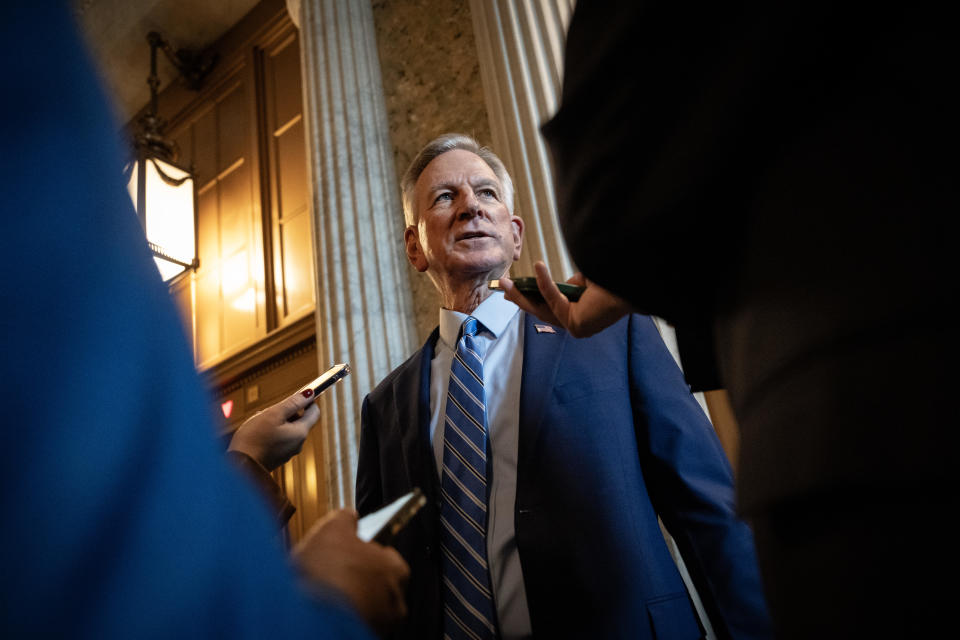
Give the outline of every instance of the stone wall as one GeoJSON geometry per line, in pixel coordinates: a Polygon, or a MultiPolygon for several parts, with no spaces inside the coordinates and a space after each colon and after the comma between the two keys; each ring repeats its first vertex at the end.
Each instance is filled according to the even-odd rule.
{"type": "MultiPolygon", "coordinates": [[[[432,138],[447,132],[469,133],[483,144],[491,144],[491,138],[468,0],[374,0],[372,4],[391,141],[398,181],[419,149],[432,138]]],[[[438,295],[428,277],[408,266],[413,297],[417,331],[421,344],[437,324],[438,295]]]]}

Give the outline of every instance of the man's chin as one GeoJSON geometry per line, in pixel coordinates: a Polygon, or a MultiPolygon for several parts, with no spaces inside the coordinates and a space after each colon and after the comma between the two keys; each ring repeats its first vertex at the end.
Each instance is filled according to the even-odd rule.
{"type": "Polygon", "coordinates": [[[464,275],[488,276],[491,278],[497,278],[507,271],[508,263],[504,258],[502,254],[493,255],[485,254],[478,254],[478,252],[471,252],[471,254],[459,256],[460,258],[452,267],[457,271],[464,275]]]}

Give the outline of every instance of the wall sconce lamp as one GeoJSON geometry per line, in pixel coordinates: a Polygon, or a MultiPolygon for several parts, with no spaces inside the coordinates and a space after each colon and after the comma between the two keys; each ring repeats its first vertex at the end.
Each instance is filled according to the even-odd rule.
{"type": "Polygon", "coordinates": [[[140,131],[135,138],[135,157],[124,170],[129,193],[164,281],[169,281],[198,267],[196,227],[196,198],[193,170],[177,164],[179,152],[176,143],[164,138],[165,120],[159,116],[157,106],[157,93],[159,82],[157,75],[157,48],[162,49],[171,62],[183,76],[191,89],[198,90],[201,82],[216,62],[216,56],[204,56],[183,50],[174,53],[171,46],[155,31],[146,36],[151,48],[151,71],[147,81],[151,89],[150,109],[139,119],[140,131]]]}

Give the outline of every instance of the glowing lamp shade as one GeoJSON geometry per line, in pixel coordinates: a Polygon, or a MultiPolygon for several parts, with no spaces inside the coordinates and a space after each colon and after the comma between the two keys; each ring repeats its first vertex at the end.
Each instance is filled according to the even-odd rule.
{"type": "Polygon", "coordinates": [[[129,177],[127,187],[164,281],[168,281],[196,266],[196,236],[194,180],[190,172],[158,158],[142,155],[128,167],[129,177]]]}

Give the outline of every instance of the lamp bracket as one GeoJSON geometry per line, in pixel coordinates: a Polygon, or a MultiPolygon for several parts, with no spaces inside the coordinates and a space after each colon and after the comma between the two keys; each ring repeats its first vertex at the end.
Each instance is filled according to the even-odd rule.
{"type": "Polygon", "coordinates": [[[147,113],[140,118],[141,132],[135,136],[135,144],[137,148],[145,151],[148,157],[157,157],[169,162],[177,162],[179,155],[179,147],[174,141],[166,139],[163,134],[166,124],[164,119],[155,114],[147,113]]]}
{"type": "Polygon", "coordinates": [[[203,81],[212,70],[219,58],[218,54],[214,53],[181,48],[175,51],[169,42],[164,39],[157,31],[148,32],[147,38],[152,48],[160,48],[170,62],[180,73],[187,87],[195,91],[200,91],[203,81]]]}
{"type": "Polygon", "coordinates": [[[175,142],[165,139],[164,132],[167,123],[158,113],[157,94],[160,82],[157,73],[157,50],[160,49],[179,72],[189,88],[199,90],[202,82],[210,72],[218,59],[218,55],[214,53],[206,53],[183,49],[175,51],[159,32],[153,30],[147,34],[147,40],[151,48],[151,61],[150,74],[147,80],[151,94],[150,107],[140,119],[141,131],[136,137],[135,141],[137,148],[145,151],[149,155],[174,163],[179,157],[179,150],[175,142]]]}

